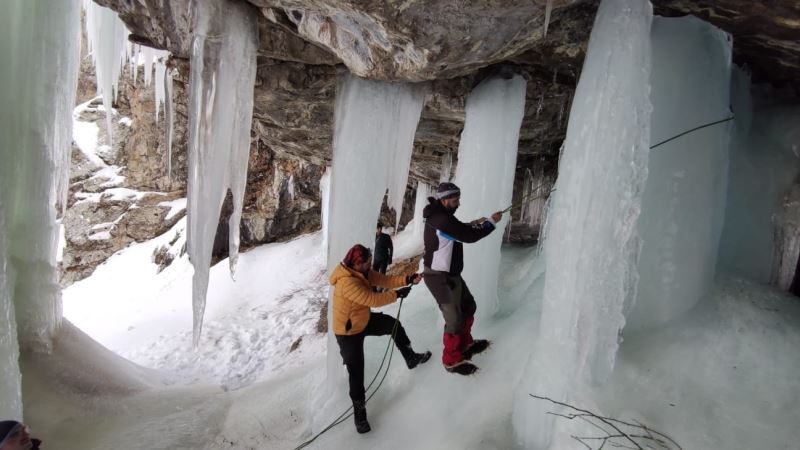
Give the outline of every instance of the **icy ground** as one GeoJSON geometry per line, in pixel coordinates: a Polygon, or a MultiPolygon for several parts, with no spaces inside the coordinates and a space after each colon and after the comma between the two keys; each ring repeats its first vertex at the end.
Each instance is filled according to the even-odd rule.
{"type": "MultiPolygon", "coordinates": [[[[174,238],[172,232],[153,241],[132,246],[112,258],[91,277],[65,291],[65,316],[98,341],[146,366],[161,368],[159,374],[133,365],[93,347],[77,330],[67,327],[57,341],[54,357],[27,357],[22,371],[37,374],[25,385],[26,413],[36,433],[57,449],[179,449],[184,448],[291,449],[310,436],[306,423],[310,393],[324,378],[324,341],[312,331],[316,316],[307,312],[325,289],[318,234],[255,249],[242,255],[236,284],[230,281],[225,260],[211,270],[207,335],[198,354],[187,351],[191,337],[190,272],[187,262],[179,260],[160,274],[146,264],[133,266],[133,260],[148,259],[154,247],[174,238]],[[189,385],[168,385],[176,379],[203,381],[189,385]],[[299,335],[305,336],[295,352],[287,350],[299,335]],[[215,384],[237,388],[225,392],[215,384]]],[[[760,285],[736,279],[720,279],[713,297],[681,318],[653,332],[625,336],[615,372],[606,386],[577,394],[576,405],[621,418],[636,419],[670,435],[685,449],[791,449],[800,438],[799,386],[795,380],[800,361],[800,307],[796,299],[760,285]]],[[[455,449],[507,449],[516,446],[511,426],[512,394],[526,362],[522,356],[537,336],[543,281],[541,261],[532,257],[533,249],[506,247],[503,252],[499,315],[476,326],[476,335],[494,340],[492,349],[474,360],[482,369],[474,378],[446,374],[438,363],[441,354],[439,312],[426,288],[415,288],[403,306],[401,318],[417,350],[431,349],[433,361],[410,372],[395,359],[384,384],[367,407],[373,432],[358,436],[349,420],[318,439],[310,448],[455,449]]],[[[562,419],[553,449],[583,449],[569,434],[589,435],[593,429],[562,419]]],[[[367,379],[375,373],[386,342],[383,338],[366,339],[367,379]]],[[[338,393],[342,409],[348,407],[344,385],[338,393]]],[[[396,314],[396,305],[385,310],[396,314]]]]}

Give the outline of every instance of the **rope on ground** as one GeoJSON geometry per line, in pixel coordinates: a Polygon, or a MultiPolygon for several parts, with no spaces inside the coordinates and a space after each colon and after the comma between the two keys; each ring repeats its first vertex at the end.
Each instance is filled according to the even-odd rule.
{"type": "MultiPolygon", "coordinates": [[[[368,392],[380,374],[386,361],[386,368],[381,379],[373,392],[367,398],[365,403],[368,403],[382,385],[388,373],[394,351],[393,343],[400,321],[399,321],[404,299],[400,298],[397,316],[382,359],[376,374],[370,382],[365,390],[368,392]],[[389,358],[387,363],[387,353],[389,358]]],[[[293,449],[298,450],[303,449],[315,441],[319,437],[334,427],[342,423],[353,415],[352,405],[342,413],[330,424],[318,433],[308,440],[293,449]]]]}

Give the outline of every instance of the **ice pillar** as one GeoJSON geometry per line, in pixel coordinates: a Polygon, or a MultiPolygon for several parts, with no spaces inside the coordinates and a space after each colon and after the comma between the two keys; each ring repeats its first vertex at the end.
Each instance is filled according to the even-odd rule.
{"type": "MultiPolygon", "coordinates": [[[[488,216],[493,212],[505,209],[511,203],[520,128],[524,112],[526,81],[519,74],[507,79],[500,77],[489,78],[476,87],[467,98],[465,127],[460,140],[455,182],[461,189],[461,205],[456,215],[463,221],[469,221],[488,216]]],[[[463,276],[478,304],[478,315],[485,316],[494,313],[498,307],[497,286],[499,271],[500,249],[509,214],[504,214],[503,219],[496,225],[497,231],[478,242],[464,246],[465,266],[463,276]]]]}
{"type": "MultiPolygon", "coordinates": [[[[335,124],[327,225],[328,233],[327,266],[330,272],[343,258],[350,247],[358,242],[370,248],[374,240],[375,226],[385,192],[390,189],[389,195],[403,196],[405,186],[391,181],[407,177],[414,136],[424,103],[426,89],[424,85],[368,81],[345,73],[338,82],[335,110],[335,124]],[[405,166],[394,165],[399,159],[406,161],[405,166]]],[[[338,348],[329,325],[327,366],[328,382],[317,398],[324,403],[334,398],[330,394],[337,386],[343,388],[346,383],[341,380],[342,366],[338,348]]],[[[319,407],[320,421],[329,420],[323,407],[319,407]]],[[[329,306],[329,324],[332,310],[329,306]]]]}
{"type": "MultiPolygon", "coordinates": [[[[640,278],[637,299],[628,318],[631,327],[640,328],[665,322],[687,311],[712,288],[724,213],[728,165],[729,123],[723,123],[693,132],[653,149],[650,154],[648,179],[642,201],[642,211],[638,229],[643,242],[638,270],[640,278]]],[[[656,18],[653,23],[651,38],[653,61],[651,99],[653,106],[651,141],[654,145],[692,128],[730,117],[731,41],[729,35],[699,19],[690,16],[682,18],[656,18]]]]}
{"type": "Polygon", "coordinates": [[[0,106],[0,184],[0,371],[0,418],[21,418],[20,379],[17,359],[20,346],[35,351],[49,351],[52,336],[61,320],[60,291],[57,280],[56,254],[58,234],[56,221],[57,207],[64,200],[71,138],[72,112],[78,76],[80,25],[78,0],[45,0],[34,2],[23,0],[10,0],[4,3],[0,21],[0,106]]]}
{"type": "Polygon", "coordinates": [[[188,223],[187,243],[189,256],[195,270],[192,290],[194,343],[198,344],[204,313],[212,246],[219,221],[220,209],[229,189],[233,199],[233,211],[230,218],[229,233],[229,259],[232,271],[237,260],[240,222],[249,154],[258,40],[257,11],[243,2],[223,0],[195,0],[193,4],[193,40],[191,60],[189,130],[188,223]]]}
{"type": "Polygon", "coordinates": [[[529,394],[543,395],[558,400],[566,400],[582,382],[603,382],[612,370],[618,346],[618,334],[624,323],[623,308],[635,290],[635,263],[638,246],[635,230],[647,168],[650,116],[651,108],[649,99],[650,59],[649,35],[652,16],[651,4],[646,0],[603,0],[597,13],[581,75],[571,108],[565,144],[561,157],[556,187],[547,219],[547,234],[545,243],[546,274],[540,332],[517,391],[513,422],[518,441],[527,448],[547,449],[552,435],[553,417],[546,411],[558,411],[531,398],[529,394]]]}

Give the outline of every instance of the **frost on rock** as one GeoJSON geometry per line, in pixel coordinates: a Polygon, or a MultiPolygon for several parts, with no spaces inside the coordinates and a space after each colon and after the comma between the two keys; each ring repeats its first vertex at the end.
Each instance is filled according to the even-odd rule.
{"type": "Polygon", "coordinates": [[[451,177],[452,169],[452,155],[449,151],[442,156],[440,179],[439,182],[449,182],[451,177]]]}
{"type": "MultiPolygon", "coordinates": [[[[389,189],[390,198],[402,197],[405,191],[405,181],[401,184],[398,180],[407,178],[414,137],[424,102],[427,86],[422,84],[390,83],[365,80],[345,73],[340,79],[337,88],[335,110],[335,124],[329,200],[326,209],[330,214],[327,220],[327,268],[329,272],[338,264],[352,245],[359,243],[371,248],[374,240],[375,224],[378,218],[384,194],[389,189]],[[405,161],[405,166],[394,165],[400,160],[405,161]]],[[[340,383],[341,361],[332,332],[329,326],[327,365],[328,380],[315,398],[319,401],[314,428],[330,418],[336,399],[331,394],[340,383]]],[[[329,320],[332,308],[328,308],[329,320]]]]}
{"type": "MultiPolygon", "coordinates": [[[[638,230],[643,242],[638,269],[640,279],[637,298],[627,318],[632,329],[663,323],[687,311],[712,290],[725,208],[730,121],[693,132],[651,150],[648,168],[649,174],[644,192],[638,230]]],[[[731,40],[726,33],[699,19],[690,16],[682,18],[654,18],[651,36],[653,59],[651,99],[653,106],[651,143],[656,144],[692,128],[730,117],[731,40]]]]}
{"type": "Polygon", "coordinates": [[[539,336],[518,387],[512,422],[518,441],[527,448],[547,448],[551,441],[553,419],[548,405],[530,401],[528,394],[544,395],[557,400],[566,401],[581,383],[603,381],[612,371],[618,346],[618,334],[624,324],[623,307],[635,291],[635,264],[638,247],[635,230],[646,175],[651,107],[649,98],[650,60],[649,35],[653,9],[647,0],[603,0],[598,11],[572,106],[554,194],[547,219],[547,238],[543,245],[546,258],[546,274],[539,336]]]}
{"type": "Polygon", "coordinates": [[[199,340],[205,307],[211,253],[222,204],[228,190],[232,192],[233,206],[229,228],[229,260],[232,273],[237,261],[239,242],[239,230],[249,155],[258,37],[256,16],[248,5],[241,2],[198,0],[193,3],[193,40],[191,61],[190,96],[188,203],[188,219],[187,244],[189,256],[195,270],[192,293],[193,311],[193,332],[195,345],[199,340]]]}
{"type": "Polygon", "coordinates": [[[30,2],[23,0],[5,1],[0,19],[0,57],[4,62],[0,68],[0,114],[0,158],[4,163],[0,165],[0,357],[0,417],[22,419],[19,370],[17,360],[19,348],[41,351],[51,350],[51,338],[61,320],[61,302],[56,257],[60,229],[56,221],[57,209],[65,200],[68,163],[72,136],[72,112],[77,82],[79,55],[79,2],[56,0],[30,2]]]}
{"type": "MultiPolygon", "coordinates": [[[[461,205],[457,212],[459,219],[466,222],[483,217],[489,217],[493,212],[502,210],[511,204],[520,128],[524,112],[526,81],[518,74],[509,79],[498,77],[485,80],[469,94],[466,104],[466,121],[460,140],[455,184],[461,188],[461,205]]],[[[477,315],[482,316],[495,313],[498,307],[497,286],[499,272],[500,250],[504,230],[508,222],[508,215],[504,214],[503,218],[496,226],[497,230],[479,242],[464,246],[464,279],[468,281],[470,290],[478,303],[477,315]]]]}

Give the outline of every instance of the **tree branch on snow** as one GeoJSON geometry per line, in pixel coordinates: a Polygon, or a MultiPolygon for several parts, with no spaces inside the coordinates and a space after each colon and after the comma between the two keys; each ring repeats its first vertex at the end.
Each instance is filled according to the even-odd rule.
{"type": "Polygon", "coordinates": [[[547,414],[571,420],[578,419],[590,424],[599,431],[600,435],[584,436],[571,435],[572,438],[579,442],[589,450],[601,450],[611,448],[638,450],[654,449],[659,450],[682,450],[681,446],[666,434],[659,432],[638,421],[629,422],[614,418],[602,416],[590,411],[576,407],[572,405],[545,397],[529,394],[533,398],[546,401],[567,409],[562,413],[548,411],[547,414]]]}

